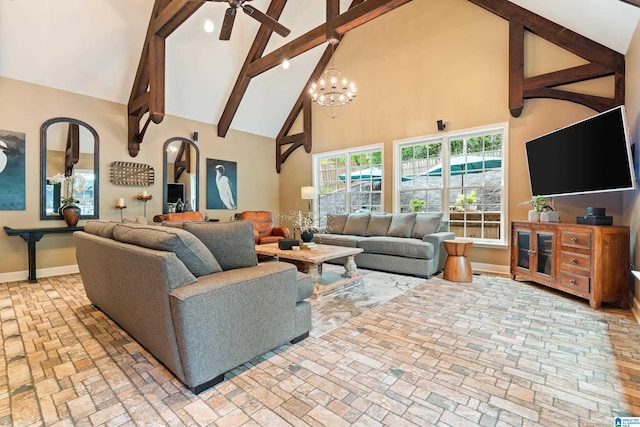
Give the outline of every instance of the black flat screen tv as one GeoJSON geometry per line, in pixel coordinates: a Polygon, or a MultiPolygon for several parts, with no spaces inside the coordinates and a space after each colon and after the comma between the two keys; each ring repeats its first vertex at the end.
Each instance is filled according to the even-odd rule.
{"type": "Polygon", "coordinates": [[[180,198],[182,202],[186,202],[185,195],[185,184],[181,183],[168,183],[167,186],[167,203],[176,203],[180,198]]]}
{"type": "Polygon", "coordinates": [[[632,153],[628,136],[624,106],[620,106],[531,140],[525,143],[527,160],[532,194],[547,197],[635,189],[636,185],[632,153]]]}

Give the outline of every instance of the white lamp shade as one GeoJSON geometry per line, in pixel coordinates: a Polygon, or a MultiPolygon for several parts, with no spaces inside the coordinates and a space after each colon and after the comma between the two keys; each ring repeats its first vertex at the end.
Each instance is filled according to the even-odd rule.
{"type": "Polygon", "coordinates": [[[316,188],[312,186],[304,186],[306,187],[301,187],[301,199],[310,200],[311,200],[315,199],[316,195],[316,188]]]}

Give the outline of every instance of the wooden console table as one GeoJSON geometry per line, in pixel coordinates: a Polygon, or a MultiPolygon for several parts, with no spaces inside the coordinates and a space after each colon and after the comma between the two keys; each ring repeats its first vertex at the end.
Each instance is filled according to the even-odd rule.
{"type": "Polygon", "coordinates": [[[84,227],[80,226],[72,227],[31,228],[27,229],[14,229],[10,227],[4,226],[5,231],[8,236],[20,236],[28,243],[28,279],[29,283],[37,283],[36,270],[36,242],[40,240],[45,234],[52,234],[69,233],[77,231],[83,231],[84,227]]]}

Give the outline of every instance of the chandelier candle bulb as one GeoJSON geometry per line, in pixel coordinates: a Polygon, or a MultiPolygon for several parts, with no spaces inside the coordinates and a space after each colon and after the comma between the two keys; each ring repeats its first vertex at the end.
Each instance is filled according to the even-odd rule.
{"type": "Polygon", "coordinates": [[[118,201],[118,206],[125,206],[124,198],[119,198],[118,201]]]}

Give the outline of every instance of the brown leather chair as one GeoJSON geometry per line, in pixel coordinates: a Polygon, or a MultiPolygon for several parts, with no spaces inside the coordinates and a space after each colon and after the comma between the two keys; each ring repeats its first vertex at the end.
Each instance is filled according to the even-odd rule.
{"type": "Polygon", "coordinates": [[[285,227],[275,227],[275,222],[273,214],[268,211],[243,211],[245,212],[235,213],[235,220],[243,220],[252,221],[254,228],[254,239],[256,244],[261,244],[274,243],[281,239],[290,237],[289,229],[285,227]]]}

